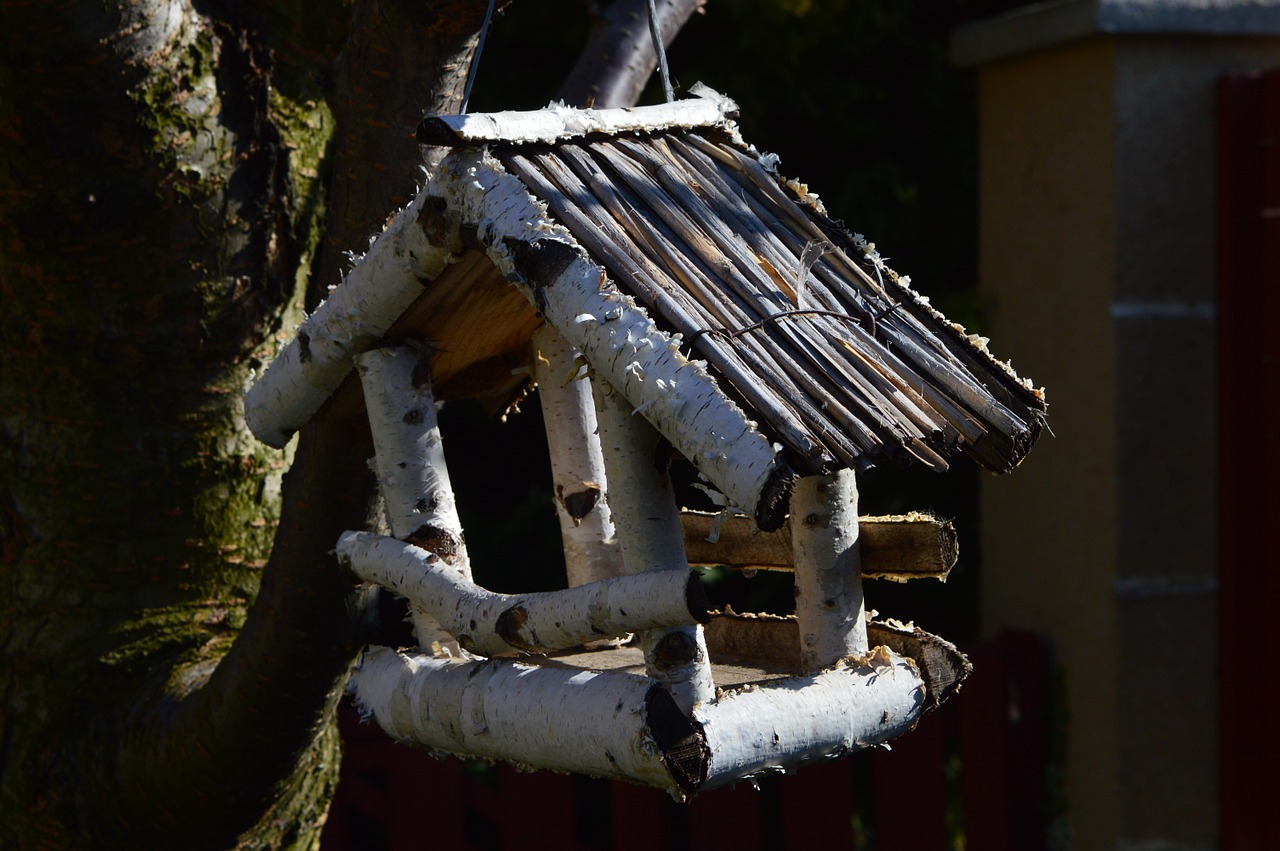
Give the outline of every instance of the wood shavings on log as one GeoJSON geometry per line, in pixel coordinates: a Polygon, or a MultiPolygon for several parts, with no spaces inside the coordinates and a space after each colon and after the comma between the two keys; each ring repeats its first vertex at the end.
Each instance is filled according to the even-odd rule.
{"type": "Polygon", "coordinates": [[[923,713],[926,691],[915,662],[882,646],[861,658],[850,659],[818,674],[775,681],[765,685],[748,685],[722,693],[715,704],[696,711],[693,718],[701,725],[709,755],[704,789],[711,789],[746,777],[780,773],[886,742],[912,728],[923,713]]]}
{"type": "MultiPolygon", "coordinates": [[[[905,515],[859,517],[861,567],[863,579],[883,579],[900,582],[928,578],[944,581],[958,558],[959,547],[955,528],[949,521],[918,512],[905,515]]],[[[719,518],[718,539],[713,543],[708,539],[720,515],[685,510],[681,517],[689,563],[696,566],[720,565],[740,569],[793,570],[793,548],[790,524],[772,532],[762,532],[754,528],[748,518],[719,518]]]]}

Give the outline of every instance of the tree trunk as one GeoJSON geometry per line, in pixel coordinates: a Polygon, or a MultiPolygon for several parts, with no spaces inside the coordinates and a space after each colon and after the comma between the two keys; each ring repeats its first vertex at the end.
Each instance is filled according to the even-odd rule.
{"type": "MultiPolygon", "coordinates": [[[[338,421],[304,429],[295,450],[263,447],[244,428],[242,391],[301,317],[308,285],[321,295],[342,276],[344,251],[358,251],[420,179],[420,152],[412,134],[422,112],[455,110],[487,0],[245,0],[138,0],[127,2],[6,3],[0,9],[0,493],[0,783],[0,847],[314,848],[336,777],[338,754],[333,712],[352,661],[372,627],[368,594],[330,554],[340,530],[363,526],[374,482],[365,462],[372,453],[367,423],[338,421]]],[[[685,19],[697,3],[677,0],[685,19]]]]}
{"type": "Polygon", "coordinates": [[[1,846],[308,847],[317,841],[338,764],[332,710],[363,637],[361,609],[367,594],[328,555],[339,532],[364,521],[370,476],[367,428],[341,423],[305,436],[294,471],[281,483],[292,452],[266,449],[244,430],[241,395],[251,373],[271,356],[276,337],[299,320],[313,260],[355,247],[417,177],[418,151],[411,134],[423,108],[448,109],[462,77],[486,3],[338,2],[7,4],[0,15],[4,144],[0,199],[3,269],[0,526],[4,571],[0,640],[5,654],[1,846]],[[400,148],[365,160],[387,173],[382,181],[364,180],[370,199],[325,191],[325,170],[344,168],[379,136],[400,139],[400,148]],[[378,63],[359,48],[382,28],[398,32],[396,51],[378,63]],[[391,110],[369,93],[391,89],[420,111],[391,110]],[[369,85],[402,65],[417,69],[404,86],[369,85]],[[341,200],[341,223],[320,230],[327,197],[341,200]],[[342,56],[335,87],[321,89],[325,67],[342,56]],[[363,108],[390,127],[374,128],[351,113],[363,108]]]}

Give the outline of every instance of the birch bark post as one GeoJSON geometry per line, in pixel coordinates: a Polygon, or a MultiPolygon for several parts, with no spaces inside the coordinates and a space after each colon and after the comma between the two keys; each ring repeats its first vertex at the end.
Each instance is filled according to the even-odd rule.
{"type": "MultiPolygon", "coordinates": [[[[616,519],[624,572],[632,574],[648,571],[688,569],[679,514],[668,473],[670,446],[644,418],[634,414],[631,404],[619,393],[601,381],[594,388],[601,443],[610,487],[607,494],[616,519]]],[[[714,702],[715,694],[709,658],[701,626],[684,626],[665,630],[647,630],[636,636],[644,653],[648,676],[664,684],[681,710],[687,714],[698,704],[714,702]]]]}
{"type": "Polygon", "coordinates": [[[621,574],[621,560],[607,494],[606,472],[597,425],[595,403],[589,378],[577,374],[582,365],[577,352],[550,324],[543,326],[534,336],[534,376],[543,413],[552,469],[554,500],[563,542],[568,584],[572,586],[621,574]]]}
{"type": "Polygon", "coordinates": [[[814,672],[827,667],[848,656],[865,654],[868,649],[858,534],[857,489],[854,470],[842,470],[831,475],[800,478],[793,492],[791,506],[791,531],[794,548],[796,612],[800,635],[802,663],[806,671],[814,672]]]}
{"type": "MultiPolygon", "coordinates": [[[[445,459],[430,380],[429,356],[407,347],[373,349],[354,358],[361,381],[375,449],[374,463],[392,534],[399,539],[415,542],[436,555],[445,570],[454,570],[463,580],[471,581],[471,567],[445,459]]],[[[456,654],[459,648],[454,636],[442,628],[438,620],[417,606],[409,607],[419,644],[426,652],[456,654]]]]}

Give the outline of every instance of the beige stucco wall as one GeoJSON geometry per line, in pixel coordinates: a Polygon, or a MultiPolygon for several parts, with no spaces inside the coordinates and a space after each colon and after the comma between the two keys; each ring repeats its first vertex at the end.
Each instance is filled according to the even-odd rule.
{"type": "Polygon", "coordinates": [[[1213,248],[1213,85],[1223,73],[1280,66],[1280,39],[1120,34],[1088,37],[989,62],[979,69],[981,284],[987,301],[992,349],[1048,390],[1052,430],[1015,474],[983,482],[983,631],[1022,626],[1049,636],[1065,675],[1068,729],[1065,788],[1071,848],[1209,849],[1217,846],[1213,248]]]}
{"type": "Polygon", "coordinates": [[[1012,358],[1019,373],[1048,388],[1051,432],[1013,475],[985,480],[982,492],[982,621],[988,635],[1013,626],[1048,634],[1065,672],[1072,734],[1067,743],[1067,796],[1074,811],[1090,814],[1072,825],[1078,849],[1103,848],[1119,827],[1119,780],[1116,718],[1117,618],[1112,588],[1117,550],[1115,466],[1115,339],[1109,311],[1115,268],[1112,131],[1106,120],[1113,83],[1111,45],[1098,43],[1081,49],[1057,51],[984,69],[980,77],[980,276],[995,353],[1012,358]]]}

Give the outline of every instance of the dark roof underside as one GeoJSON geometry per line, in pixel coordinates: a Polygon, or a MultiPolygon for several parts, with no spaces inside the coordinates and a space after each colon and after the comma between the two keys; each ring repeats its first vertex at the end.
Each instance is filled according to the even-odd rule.
{"type": "Polygon", "coordinates": [[[608,270],[617,285],[647,307],[659,325],[682,336],[695,357],[705,358],[721,383],[786,451],[789,462],[804,475],[843,467],[864,469],[884,460],[946,469],[945,454],[958,445],[987,469],[1004,472],[1017,465],[1040,434],[1045,402],[904,286],[886,268],[867,257],[851,236],[762,166],[755,155],[716,130],[667,132],[643,138],[614,138],[547,145],[494,146],[493,152],[608,270]]]}

